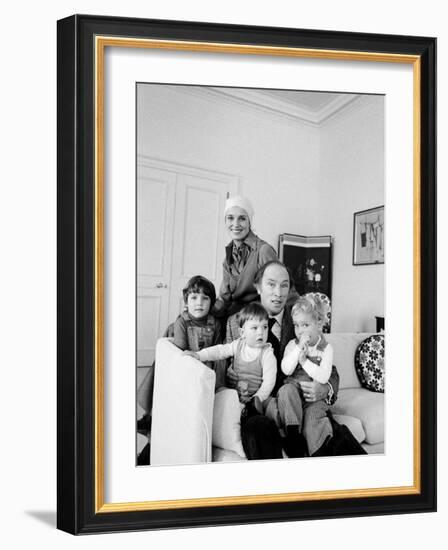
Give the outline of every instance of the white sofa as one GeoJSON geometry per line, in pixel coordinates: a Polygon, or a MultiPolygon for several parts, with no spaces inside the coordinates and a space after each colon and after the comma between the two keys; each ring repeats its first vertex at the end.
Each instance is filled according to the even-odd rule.
{"type": "MultiPolygon", "coordinates": [[[[213,409],[215,396],[215,373],[210,369],[198,361],[185,355],[166,338],[162,338],[157,342],[151,437],[151,465],[190,464],[214,461],[235,461],[246,460],[233,451],[212,446],[213,409]]],[[[361,387],[354,366],[354,359],[356,348],[371,333],[334,333],[325,335],[334,348],[334,362],[340,375],[340,386],[337,401],[332,409],[336,419],[341,423],[346,424],[368,453],[384,453],[384,394],[372,392],[361,387]]]]}
{"type": "Polygon", "coordinates": [[[334,351],[334,363],[337,368],[340,378],[340,384],[337,401],[331,408],[336,418],[341,415],[359,420],[364,433],[364,439],[358,439],[369,454],[384,453],[384,394],[370,391],[362,387],[355,371],[354,360],[356,350],[360,343],[372,334],[370,333],[332,333],[324,335],[328,342],[332,344],[334,351]]]}

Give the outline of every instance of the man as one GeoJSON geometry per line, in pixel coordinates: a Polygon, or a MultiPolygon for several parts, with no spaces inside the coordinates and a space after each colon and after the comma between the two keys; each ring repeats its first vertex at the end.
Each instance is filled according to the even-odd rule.
{"type": "MultiPolygon", "coordinates": [[[[284,351],[288,342],[295,337],[293,322],[290,313],[290,307],[297,297],[295,291],[291,292],[290,275],[282,262],[275,260],[263,265],[256,274],[254,284],[259,295],[261,303],[269,314],[269,332],[268,341],[272,345],[277,361],[277,379],[272,398],[266,408],[266,415],[255,414],[243,421],[241,426],[243,444],[248,458],[282,458],[281,450],[276,429],[277,439],[274,434],[273,422],[279,414],[288,416],[288,423],[293,426],[297,425],[299,433],[301,421],[298,417],[298,398],[290,385],[282,387],[284,376],[280,367],[284,351]]],[[[327,400],[329,405],[335,402],[339,385],[339,376],[334,366],[328,384],[322,384],[316,381],[305,382],[301,384],[304,399],[310,403],[321,399],[327,400]]],[[[303,437],[297,437],[293,430],[286,434],[285,447],[289,457],[304,456],[304,444],[303,437]]],[[[229,343],[239,337],[239,326],[236,314],[228,319],[226,330],[226,339],[229,343]]],[[[236,387],[237,379],[230,370],[226,380],[230,387],[236,387]]]]}

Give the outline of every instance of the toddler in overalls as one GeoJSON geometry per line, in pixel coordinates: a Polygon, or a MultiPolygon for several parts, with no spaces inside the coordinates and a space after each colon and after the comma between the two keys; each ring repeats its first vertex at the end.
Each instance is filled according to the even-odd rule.
{"type": "Polygon", "coordinates": [[[268,314],[262,305],[255,302],[244,307],[238,315],[240,330],[240,338],[228,344],[219,345],[203,349],[196,353],[185,352],[203,362],[234,358],[231,367],[238,378],[237,389],[240,402],[243,406],[252,403],[260,411],[260,406],[270,395],[274,387],[276,376],[277,365],[271,344],[267,343],[268,331],[268,314]]]}
{"type": "MultiPolygon", "coordinates": [[[[183,351],[188,350],[193,352],[197,352],[203,349],[220,343],[221,333],[221,327],[220,323],[210,312],[216,300],[216,295],[214,286],[209,280],[202,276],[198,275],[191,278],[183,290],[183,294],[185,309],[178,317],[174,323],[174,344],[183,351]]],[[[207,366],[214,369],[217,377],[216,382],[216,387],[224,386],[225,366],[225,362],[218,362],[214,363],[212,360],[206,362],[207,366]]]]}
{"type": "Polygon", "coordinates": [[[300,384],[314,380],[324,384],[328,382],[332,370],[333,358],[333,348],[325,339],[322,330],[327,315],[327,305],[317,297],[310,295],[298,299],[292,308],[291,313],[296,337],[287,344],[281,365],[282,372],[286,375],[283,386],[279,390],[277,397],[278,403],[278,410],[281,426],[286,434],[286,443],[292,451],[292,456],[306,456],[307,451],[311,457],[325,442],[333,433],[330,420],[327,415],[329,405],[323,399],[312,402],[307,401],[300,384]]]}

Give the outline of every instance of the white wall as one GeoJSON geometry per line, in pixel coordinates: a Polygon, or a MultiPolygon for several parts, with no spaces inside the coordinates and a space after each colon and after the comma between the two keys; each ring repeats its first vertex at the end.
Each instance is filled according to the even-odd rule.
{"type": "Polygon", "coordinates": [[[188,87],[150,85],[139,85],[138,94],[138,138],[139,154],[239,176],[240,192],[251,199],[255,208],[254,227],[256,233],[277,248],[279,233],[309,235],[331,234],[334,239],[332,300],[333,304],[332,331],[371,331],[375,329],[374,315],[383,315],[384,301],[383,266],[352,266],[353,212],[383,204],[384,178],[383,97],[365,97],[355,101],[319,127],[209,97],[198,96],[188,87]]]}
{"type": "Polygon", "coordinates": [[[139,154],[210,170],[236,175],[240,178],[240,192],[250,198],[255,209],[254,224],[255,232],[277,249],[279,233],[309,234],[314,224],[314,215],[308,204],[315,204],[318,167],[318,132],[316,128],[243,107],[176,91],[176,87],[144,85],[139,93],[139,99],[143,114],[139,122],[139,154]]]}
{"type": "Polygon", "coordinates": [[[332,330],[336,332],[351,331],[375,331],[375,316],[384,316],[384,265],[352,265],[353,221],[354,212],[364,210],[384,204],[384,96],[364,96],[353,103],[339,115],[335,116],[322,126],[320,134],[320,172],[318,180],[321,214],[318,224],[320,233],[333,235],[333,297],[332,330]]]}

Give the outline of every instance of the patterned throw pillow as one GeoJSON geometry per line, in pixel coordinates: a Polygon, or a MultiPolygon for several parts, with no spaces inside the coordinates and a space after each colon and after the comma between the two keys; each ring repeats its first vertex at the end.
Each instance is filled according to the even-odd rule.
{"type": "Polygon", "coordinates": [[[384,393],[385,389],[385,372],[384,359],[385,337],[382,333],[381,335],[372,335],[359,344],[355,354],[355,368],[359,379],[362,386],[371,391],[384,393]]]}

